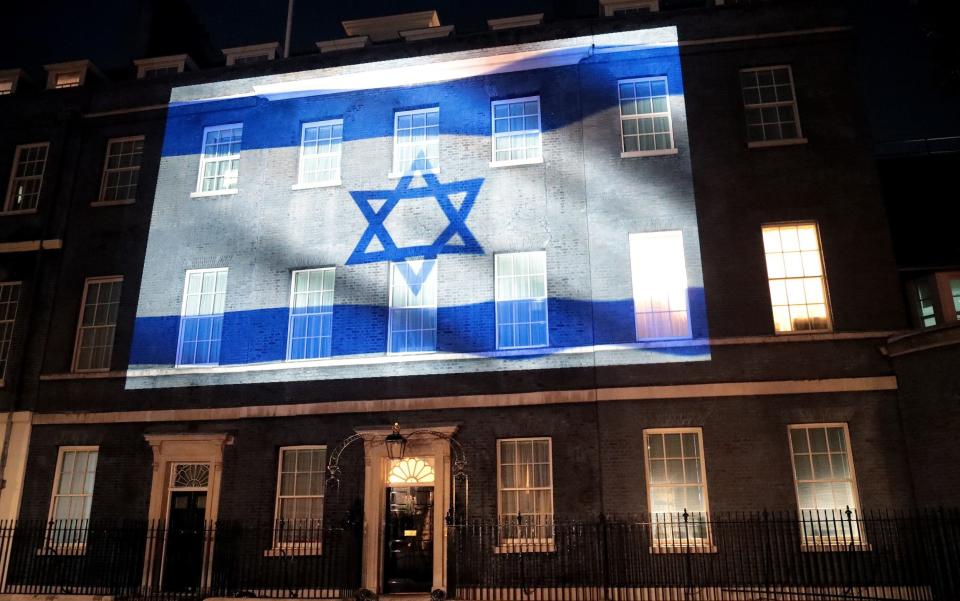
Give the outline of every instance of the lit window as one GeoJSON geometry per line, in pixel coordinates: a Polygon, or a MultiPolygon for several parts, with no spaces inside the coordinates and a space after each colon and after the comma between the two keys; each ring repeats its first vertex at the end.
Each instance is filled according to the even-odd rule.
{"type": "Polygon", "coordinates": [[[49,146],[47,143],[40,143],[17,146],[4,209],[4,212],[31,211],[35,210],[38,204],[49,146]]]}
{"type": "Polygon", "coordinates": [[[953,303],[953,307],[955,314],[955,319],[960,320],[960,279],[949,279],[950,292],[953,303]]]}
{"type": "Polygon", "coordinates": [[[331,355],[332,320],[335,272],[335,268],[326,268],[297,271],[293,271],[289,323],[289,338],[288,359],[294,360],[327,357],[331,355]]]}
{"type": "Polygon", "coordinates": [[[791,68],[787,66],[776,66],[740,70],[740,75],[746,118],[748,144],[756,146],[787,140],[797,140],[802,138],[798,116],[791,68]]]}
{"type": "Polygon", "coordinates": [[[652,537],[654,546],[702,545],[708,542],[710,537],[708,524],[709,508],[708,504],[705,465],[703,460],[702,433],[700,428],[683,429],[662,429],[644,430],[646,457],[649,507],[653,528],[652,537]]]}
{"type": "Polygon", "coordinates": [[[495,279],[497,338],[497,348],[504,349],[546,346],[548,342],[547,309],[546,259],[544,250],[531,252],[505,253],[495,255],[495,279]]]}
{"type": "Polygon", "coordinates": [[[622,152],[624,156],[640,156],[670,152],[674,147],[667,80],[663,77],[619,81],[619,92],[622,141],[622,152]]]}
{"type": "Polygon", "coordinates": [[[47,545],[56,548],[67,546],[83,547],[86,543],[98,456],[98,447],[62,447],[59,452],[47,533],[47,545]]]}
{"type": "Polygon", "coordinates": [[[146,79],[167,77],[168,76],[175,75],[181,72],[181,68],[177,66],[168,66],[166,67],[161,67],[145,69],[142,77],[146,79]]]}
{"type": "Polygon", "coordinates": [[[343,120],[337,120],[309,123],[305,123],[302,127],[299,168],[298,186],[306,187],[310,186],[333,185],[340,183],[340,176],[342,134],[343,120]]]}
{"type": "Polygon", "coordinates": [[[929,327],[937,325],[937,321],[934,286],[928,280],[919,280],[915,284],[919,314],[919,318],[923,327],[929,327]]]}
{"type": "Polygon", "coordinates": [[[389,331],[389,353],[431,352],[436,350],[437,284],[437,260],[411,260],[391,264],[389,331]]]}
{"type": "Polygon", "coordinates": [[[804,543],[829,541],[846,542],[860,542],[862,535],[857,519],[858,500],[848,431],[846,424],[789,425],[790,439],[798,505],[803,525],[804,543]]]}
{"type": "Polygon", "coordinates": [[[108,278],[88,278],[85,283],[82,305],[78,323],[73,364],[73,371],[109,371],[111,360],[123,277],[110,277],[108,278]]]}
{"type": "Polygon", "coordinates": [[[186,277],[177,358],[177,365],[194,365],[217,364],[219,360],[222,328],[228,272],[226,268],[221,269],[187,270],[186,277]]]}
{"type": "Polygon", "coordinates": [[[0,382],[4,381],[6,368],[8,361],[12,342],[16,317],[22,284],[18,282],[5,282],[0,284],[0,382]]]}
{"type": "Polygon", "coordinates": [[[827,298],[827,291],[817,225],[813,223],[763,226],[762,231],[775,329],[779,333],[806,331],[827,331],[831,329],[827,298]]]}
{"type": "Polygon", "coordinates": [[[551,438],[546,438],[498,439],[497,453],[498,469],[498,513],[502,539],[509,541],[535,541],[553,538],[553,521],[554,517],[551,438]]]}
{"type": "Polygon", "coordinates": [[[439,108],[396,112],[395,117],[395,144],[393,162],[393,175],[401,175],[422,172],[431,172],[439,170],[439,108]]]}
{"type": "Polygon", "coordinates": [[[99,201],[101,203],[125,203],[135,201],[137,191],[144,140],[143,136],[109,140],[107,147],[107,151],[99,201]]]}
{"type": "Polygon", "coordinates": [[[9,95],[13,93],[14,89],[14,80],[3,79],[5,80],[0,80],[0,95],[9,95]]]}
{"type": "Polygon", "coordinates": [[[222,193],[237,190],[242,133],[243,128],[242,124],[233,124],[206,128],[203,132],[203,143],[201,151],[200,174],[199,172],[197,194],[214,193],[222,193]]]}
{"type": "Polygon", "coordinates": [[[69,72],[56,73],[54,81],[54,88],[57,89],[77,87],[81,85],[83,74],[81,71],[71,71],[69,72]]]}
{"type": "Polygon", "coordinates": [[[302,446],[280,448],[275,518],[276,524],[274,547],[296,546],[311,543],[320,543],[322,539],[325,485],[326,451],[325,446],[302,446]]]}
{"type": "Polygon", "coordinates": [[[541,138],[540,105],[539,97],[522,98],[492,102],[493,134],[493,164],[517,164],[541,161],[541,138]]]}
{"type": "Polygon", "coordinates": [[[688,294],[682,235],[682,231],[668,231],[629,235],[634,299],[636,336],[638,340],[662,338],[686,338],[691,336],[688,311],[688,294]]]}

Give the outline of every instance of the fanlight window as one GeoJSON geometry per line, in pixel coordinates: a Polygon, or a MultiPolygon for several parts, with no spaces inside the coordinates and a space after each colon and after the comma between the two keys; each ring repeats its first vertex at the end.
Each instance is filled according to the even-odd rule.
{"type": "Polygon", "coordinates": [[[174,469],[172,488],[206,488],[208,485],[210,468],[208,464],[177,464],[174,469]]]}
{"type": "Polygon", "coordinates": [[[435,475],[434,468],[428,463],[422,459],[416,458],[406,458],[408,459],[392,460],[391,469],[388,476],[388,482],[391,484],[417,484],[434,483],[435,479],[435,475]]]}

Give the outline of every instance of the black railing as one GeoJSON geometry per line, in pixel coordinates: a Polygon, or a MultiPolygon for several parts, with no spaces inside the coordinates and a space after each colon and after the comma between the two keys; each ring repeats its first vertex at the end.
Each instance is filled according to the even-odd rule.
{"type": "Polygon", "coordinates": [[[1,522],[0,533],[0,589],[1,593],[110,595],[118,599],[148,598],[163,599],[183,599],[211,597],[350,598],[360,586],[360,533],[358,528],[263,526],[223,522],[173,530],[160,523],[138,523],[126,524],[1,522]]]}
{"type": "Polygon", "coordinates": [[[960,512],[947,510],[917,513],[840,511],[821,513],[764,512],[715,515],[693,514],[664,514],[580,522],[553,520],[550,537],[519,539],[511,536],[518,529],[512,524],[455,524],[448,527],[450,593],[457,598],[499,601],[571,601],[594,599],[621,601],[672,600],[798,600],[872,599],[960,600],[960,512]]]}

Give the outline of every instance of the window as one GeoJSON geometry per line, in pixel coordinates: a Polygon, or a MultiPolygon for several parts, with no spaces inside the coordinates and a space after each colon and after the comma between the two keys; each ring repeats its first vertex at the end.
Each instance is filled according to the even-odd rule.
{"type": "Polygon", "coordinates": [[[135,202],[144,142],[144,136],[135,137],[112,139],[108,141],[101,189],[98,204],[127,203],[135,202]]]}
{"type": "Polygon", "coordinates": [[[650,518],[653,526],[652,539],[654,547],[700,545],[707,543],[710,537],[708,522],[709,511],[701,429],[697,428],[644,430],[644,439],[646,451],[646,469],[650,518]]]}
{"type": "Polygon", "coordinates": [[[340,171],[343,121],[338,119],[327,121],[308,123],[303,124],[301,140],[298,182],[295,188],[340,184],[340,171]]]}
{"type": "Polygon", "coordinates": [[[13,79],[0,79],[0,95],[11,95],[14,91],[16,81],[13,79]]]}
{"type": "Polygon", "coordinates": [[[688,309],[688,294],[682,235],[681,230],[649,233],[631,234],[629,238],[634,299],[636,335],[637,339],[687,338],[691,336],[688,309]]]}
{"type": "Polygon", "coordinates": [[[83,71],[70,71],[55,74],[54,85],[54,89],[59,89],[77,87],[81,85],[83,77],[83,71]]]}
{"type": "Polygon", "coordinates": [[[803,141],[800,127],[793,85],[792,71],[789,66],[774,66],[740,70],[740,77],[746,117],[748,146],[753,147],[782,144],[786,141],[803,141]]]}
{"type": "Polygon", "coordinates": [[[12,342],[21,289],[21,282],[2,282],[0,286],[0,384],[5,380],[5,371],[8,361],[12,342]]]}
{"type": "Polygon", "coordinates": [[[801,516],[804,542],[837,542],[852,543],[861,542],[862,534],[856,513],[859,506],[848,432],[846,424],[818,424],[792,425],[788,428],[790,440],[798,506],[801,516]],[[848,507],[852,513],[846,514],[848,507]]]}
{"type": "Polygon", "coordinates": [[[533,541],[553,539],[553,519],[552,444],[550,438],[498,439],[497,453],[498,469],[498,514],[502,538],[508,541],[533,541]]]}
{"type": "Polygon", "coordinates": [[[831,327],[828,308],[827,291],[817,225],[813,223],[762,226],[762,232],[775,329],[777,333],[812,331],[829,331],[831,327]]]}
{"type": "Polygon", "coordinates": [[[919,316],[922,327],[931,327],[937,325],[936,305],[934,288],[929,280],[920,280],[915,283],[919,316]]]}
{"type": "Polygon", "coordinates": [[[61,447],[59,451],[47,532],[47,544],[53,547],[73,546],[82,548],[86,542],[98,456],[98,447],[61,447]]]}
{"type": "Polygon", "coordinates": [[[392,176],[397,176],[421,172],[435,172],[439,170],[439,108],[396,112],[395,117],[395,140],[393,170],[392,176]]]}
{"type": "Polygon", "coordinates": [[[621,125],[622,156],[643,156],[675,152],[669,104],[669,97],[666,77],[657,77],[619,81],[619,90],[621,125]]]}
{"type": "Polygon", "coordinates": [[[76,372],[87,371],[107,371],[110,367],[123,277],[107,277],[105,278],[88,278],[85,284],[77,331],[72,369],[76,372]]]}
{"type": "Polygon", "coordinates": [[[956,320],[960,320],[960,279],[949,279],[950,292],[953,303],[953,309],[956,320]]]}
{"type": "Polygon", "coordinates": [[[437,282],[437,260],[411,260],[391,264],[391,277],[389,325],[389,353],[431,352],[436,350],[437,282]]]}
{"type": "Polygon", "coordinates": [[[140,79],[145,79],[166,77],[183,72],[186,68],[195,69],[196,66],[188,55],[184,54],[167,56],[146,58],[134,60],[134,64],[138,67],[137,76],[140,79]]]}
{"type": "Polygon", "coordinates": [[[3,212],[34,211],[38,204],[49,146],[48,142],[17,146],[5,204],[3,212]]]}
{"type": "Polygon", "coordinates": [[[326,458],[326,446],[297,446],[280,448],[275,515],[275,525],[274,548],[302,545],[308,543],[320,543],[322,539],[326,458]]]}
{"type": "Polygon", "coordinates": [[[492,102],[493,164],[500,165],[535,163],[541,161],[541,138],[540,101],[539,97],[522,98],[492,102]]]}
{"type": "Polygon", "coordinates": [[[276,41],[271,43],[261,44],[223,49],[227,66],[247,64],[273,60],[276,56],[279,45],[276,41]]]}
{"type": "Polygon", "coordinates": [[[659,11],[659,0],[600,0],[600,5],[604,16],[609,17],[633,16],[659,11]]]}
{"type": "Polygon", "coordinates": [[[188,270],[186,274],[177,358],[177,365],[200,365],[217,364],[219,360],[222,328],[228,272],[226,268],[219,269],[188,270]]]}
{"type": "Polygon", "coordinates": [[[166,77],[171,75],[175,75],[181,72],[181,69],[177,66],[170,66],[166,67],[159,67],[147,69],[144,70],[142,78],[146,79],[166,77]]]}
{"type": "Polygon", "coordinates": [[[495,255],[495,281],[497,336],[497,348],[502,349],[548,346],[546,266],[544,250],[532,252],[504,253],[495,255]]]}
{"type": "Polygon", "coordinates": [[[203,132],[203,141],[197,191],[194,195],[233,193],[237,191],[242,132],[243,128],[242,124],[233,124],[205,128],[203,132]]]}
{"type": "Polygon", "coordinates": [[[327,268],[297,271],[293,271],[290,306],[289,327],[288,359],[293,360],[329,357],[331,353],[332,325],[332,317],[334,297],[335,268],[327,268]]]}

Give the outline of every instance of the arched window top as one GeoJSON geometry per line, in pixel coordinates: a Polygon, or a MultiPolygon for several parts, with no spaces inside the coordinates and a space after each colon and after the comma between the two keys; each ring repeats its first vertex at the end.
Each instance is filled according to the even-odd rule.
{"type": "Polygon", "coordinates": [[[387,479],[389,484],[430,484],[435,482],[435,474],[433,466],[424,459],[420,458],[406,458],[391,461],[391,467],[387,479]]]}

